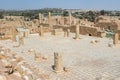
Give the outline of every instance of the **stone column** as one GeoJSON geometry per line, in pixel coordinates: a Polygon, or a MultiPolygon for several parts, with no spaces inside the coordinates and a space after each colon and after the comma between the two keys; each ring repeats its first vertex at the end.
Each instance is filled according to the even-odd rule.
{"type": "Polygon", "coordinates": [[[41,57],[40,53],[34,52],[34,56],[35,54],[34,59],[34,60],[38,62],[41,61],[41,57]]]}
{"type": "Polygon", "coordinates": [[[34,28],[35,26],[34,22],[31,22],[31,27],[34,28]]]}
{"type": "Polygon", "coordinates": [[[19,36],[19,46],[24,45],[24,42],[23,37],[19,36]]]}
{"type": "Polygon", "coordinates": [[[71,12],[69,10],[69,24],[71,27],[71,20],[72,22],[71,17],[71,12]]]}
{"type": "Polygon", "coordinates": [[[16,42],[16,31],[14,27],[12,29],[12,41],[15,42],[16,42]]]}
{"type": "Polygon", "coordinates": [[[74,21],[73,25],[75,25],[77,23],[77,19],[75,18],[74,17],[74,21]]]}
{"type": "Polygon", "coordinates": [[[67,37],[69,37],[70,33],[70,29],[67,29],[67,37]]]}
{"type": "Polygon", "coordinates": [[[42,36],[44,35],[43,30],[43,26],[41,24],[39,30],[39,35],[42,36]]]}
{"type": "Polygon", "coordinates": [[[28,37],[28,31],[25,31],[25,37],[28,37]]]}
{"type": "Polygon", "coordinates": [[[52,22],[51,17],[51,12],[49,12],[48,15],[48,23],[51,30],[52,28],[52,27],[51,20],[52,22]]]}
{"type": "Polygon", "coordinates": [[[48,22],[50,25],[51,19],[51,12],[49,12],[48,15],[48,22]]]}
{"type": "Polygon", "coordinates": [[[67,37],[67,31],[65,29],[64,33],[64,37],[67,37]]]}
{"type": "Polygon", "coordinates": [[[39,13],[39,22],[40,24],[43,23],[43,14],[39,13]]]}
{"type": "Polygon", "coordinates": [[[23,32],[23,37],[28,37],[28,31],[24,31],[26,32],[23,32]]]}
{"type": "Polygon", "coordinates": [[[54,56],[54,69],[56,73],[62,72],[63,71],[62,58],[61,54],[60,53],[56,53],[55,51],[54,56]]]}
{"type": "Polygon", "coordinates": [[[113,44],[116,45],[117,45],[119,41],[119,37],[118,33],[115,33],[113,36],[113,44]]]}
{"type": "Polygon", "coordinates": [[[75,36],[76,34],[75,39],[79,39],[80,38],[79,35],[80,34],[79,27],[81,26],[77,25],[76,26],[76,32],[75,36]]]}
{"type": "Polygon", "coordinates": [[[25,32],[23,32],[23,37],[26,37],[25,32]]]}

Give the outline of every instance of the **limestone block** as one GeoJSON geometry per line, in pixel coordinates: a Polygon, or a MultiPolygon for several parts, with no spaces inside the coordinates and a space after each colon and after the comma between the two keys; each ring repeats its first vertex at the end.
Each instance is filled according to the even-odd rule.
{"type": "Polygon", "coordinates": [[[38,53],[35,52],[34,60],[38,62],[42,60],[41,55],[42,54],[38,53]]]}

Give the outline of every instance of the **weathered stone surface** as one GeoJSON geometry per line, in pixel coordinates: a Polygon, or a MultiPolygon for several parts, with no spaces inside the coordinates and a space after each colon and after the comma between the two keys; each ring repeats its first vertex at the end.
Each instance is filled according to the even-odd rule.
{"type": "Polygon", "coordinates": [[[12,41],[15,42],[16,42],[16,30],[13,26],[12,31],[12,41]]]}
{"type": "Polygon", "coordinates": [[[116,32],[113,36],[113,44],[116,45],[118,44],[119,40],[119,36],[116,32]]]}
{"type": "Polygon", "coordinates": [[[79,27],[81,26],[77,25],[76,24],[76,28],[75,39],[79,39],[80,38],[79,33],[80,35],[79,27]]]}
{"type": "MultiPolygon", "coordinates": [[[[33,69],[28,65],[30,64],[26,64],[26,63],[21,56],[15,55],[14,56],[12,51],[9,51],[5,56],[4,54],[4,58],[2,57],[1,56],[0,63],[0,80],[33,80],[42,79],[41,76],[38,76],[38,73],[40,73],[40,71],[37,67],[34,69],[33,69]]],[[[6,53],[7,48],[3,48],[5,49],[1,49],[4,50],[6,53]]],[[[39,55],[36,55],[37,59],[39,55]]]]}
{"type": "Polygon", "coordinates": [[[64,67],[63,70],[66,72],[70,72],[71,70],[72,69],[68,67],[64,67]]]}
{"type": "Polygon", "coordinates": [[[39,30],[39,35],[42,36],[44,35],[43,30],[43,26],[41,24],[39,30]]]}
{"type": "Polygon", "coordinates": [[[62,55],[60,53],[56,53],[55,51],[54,56],[54,69],[56,73],[64,71],[63,70],[63,66],[62,59],[62,55]]]}
{"type": "Polygon", "coordinates": [[[34,60],[38,62],[42,60],[41,54],[36,52],[35,52],[34,56],[35,54],[34,59],[34,60]]]}
{"type": "Polygon", "coordinates": [[[24,45],[24,40],[22,36],[19,36],[19,46],[24,45]]]}
{"type": "Polygon", "coordinates": [[[64,31],[64,37],[67,37],[67,31],[64,31]]]}
{"type": "Polygon", "coordinates": [[[61,35],[63,33],[63,29],[59,28],[61,29],[55,29],[52,31],[52,35],[61,35]]]}
{"type": "Polygon", "coordinates": [[[70,35],[70,29],[67,29],[67,37],[71,36],[70,35]]]}

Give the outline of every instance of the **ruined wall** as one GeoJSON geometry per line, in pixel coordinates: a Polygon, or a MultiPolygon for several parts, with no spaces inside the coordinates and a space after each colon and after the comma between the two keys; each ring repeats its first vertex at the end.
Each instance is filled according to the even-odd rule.
{"type": "Polygon", "coordinates": [[[118,24],[115,22],[99,22],[95,24],[96,27],[100,27],[102,29],[107,30],[111,30],[116,32],[118,29],[119,26],[120,28],[120,26],[116,25],[118,24]]]}
{"type": "MultiPolygon", "coordinates": [[[[100,29],[95,27],[90,27],[84,26],[80,26],[79,30],[80,28],[80,34],[93,36],[98,36],[100,37],[102,33],[100,33],[100,29]],[[99,35],[98,34],[99,32],[99,35]]],[[[75,33],[75,27],[77,26],[71,26],[70,29],[71,32],[75,33]]]]}
{"type": "Polygon", "coordinates": [[[117,31],[117,32],[119,36],[119,41],[120,39],[120,30],[117,31]]]}
{"type": "Polygon", "coordinates": [[[93,27],[80,26],[80,34],[86,35],[89,34],[91,36],[99,36],[97,35],[99,30],[97,28],[93,27]]]}
{"type": "Polygon", "coordinates": [[[15,34],[16,36],[17,32],[18,31],[14,28],[16,27],[10,26],[4,26],[6,27],[1,27],[0,30],[0,38],[3,39],[11,39],[13,34],[13,29],[15,29],[14,35],[15,34]]]}

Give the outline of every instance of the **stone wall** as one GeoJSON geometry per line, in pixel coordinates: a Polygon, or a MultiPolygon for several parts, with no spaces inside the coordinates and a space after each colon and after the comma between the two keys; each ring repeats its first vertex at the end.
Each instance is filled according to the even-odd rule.
{"type": "Polygon", "coordinates": [[[98,36],[98,32],[99,32],[98,28],[93,27],[81,26],[80,27],[80,34],[87,35],[88,34],[90,36],[98,36]]]}
{"type": "Polygon", "coordinates": [[[101,29],[104,30],[102,29],[107,30],[111,30],[116,32],[117,31],[119,26],[118,26],[116,22],[99,22],[95,24],[96,27],[100,27],[100,29],[101,29]]]}
{"type": "MultiPolygon", "coordinates": [[[[79,30],[80,28],[80,34],[93,36],[98,36],[98,32],[100,31],[99,28],[93,27],[81,26],[80,26],[79,30]]],[[[71,26],[70,29],[71,32],[75,33],[75,26],[71,26]]]]}
{"type": "Polygon", "coordinates": [[[119,36],[119,41],[120,39],[120,30],[117,31],[117,32],[119,36]]]}
{"type": "MultiPolygon", "coordinates": [[[[14,27],[12,26],[4,26],[6,27],[1,27],[0,30],[0,35],[1,33],[0,38],[1,39],[11,39],[13,34],[13,31],[14,27]]],[[[15,29],[14,33],[16,36],[17,32],[16,29],[15,29]]]]}

